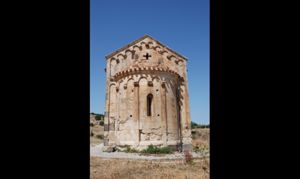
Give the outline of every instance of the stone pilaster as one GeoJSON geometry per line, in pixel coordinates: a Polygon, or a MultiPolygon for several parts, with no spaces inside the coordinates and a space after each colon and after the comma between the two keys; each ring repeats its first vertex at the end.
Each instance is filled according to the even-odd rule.
{"type": "Polygon", "coordinates": [[[140,126],[139,111],[139,84],[138,82],[134,82],[134,100],[135,98],[134,105],[135,103],[134,117],[137,121],[136,122],[137,126],[135,130],[136,132],[136,144],[139,144],[140,140],[140,130],[139,132],[140,126]]]}
{"type": "Polygon", "coordinates": [[[189,98],[187,80],[187,75],[185,72],[184,77],[184,81],[181,88],[182,92],[183,100],[182,99],[183,107],[182,113],[183,112],[182,117],[183,115],[182,122],[182,127],[181,125],[182,131],[182,136],[183,150],[192,150],[192,146],[191,129],[191,123],[189,103],[189,98]]]}
{"type": "MultiPolygon", "coordinates": [[[[110,96],[110,69],[111,71],[110,66],[110,61],[109,59],[106,65],[106,89],[105,100],[105,104],[104,121],[104,128],[107,129],[108,129],[109,121],[109,112],[110,108],[109,110],[110,96]]],[[[108,135],[108,130],[104,130],[104,145],[108,145],[109,136],[108,135]]]]}
{"type": "Polygon", "coordinates": [[[167,128],[167,109],[166,92],[166,86],[164,80],[161,84],[161,111],[162,133],[163,134],[162,139],[165,147],[166,145],[167,147],[167,131],[168,133],[167,128]]]}

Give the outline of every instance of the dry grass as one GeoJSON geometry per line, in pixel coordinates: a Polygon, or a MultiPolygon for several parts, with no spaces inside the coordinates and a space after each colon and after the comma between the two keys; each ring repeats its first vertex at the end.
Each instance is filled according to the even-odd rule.
{"type": "Polygon", "coordinates": [[[94,135],[92,136],[90,136],[90,142],[92,145],[97,144],[99,144],[103,142],[103,139],[97,138],[97,135],[103,135],[104,133],[104,127],[99,125],[96,125],[92,126],[94,127],[90,126],[90,131],[92,131],[94,135]]]}
{"type": "Polygon", "coordinates": [[[160,162],[156,161],[144,161],[120,159],[104,159],[97,157],[91,157],[90,165],[90,178],[93,179],[141,179],[139,178],[148,179],[209,179],[209,159],[207,158],[194,160],[192,164],[185,164],[181,161],[160,162]]]}
{"type": "Polygon", "coordinates": [[[204,148],[209,148],[209,134],[210,130],[206,128],[203,129],[199,128],[197,129],[193,129],[192,132],[192,140],[193,138],[192,143],[193,147],[204,148]]]}

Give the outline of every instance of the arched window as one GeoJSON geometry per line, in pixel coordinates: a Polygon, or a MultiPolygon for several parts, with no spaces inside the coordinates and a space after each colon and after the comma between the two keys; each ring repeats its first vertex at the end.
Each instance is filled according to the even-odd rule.
{"type": "Polygon", "coordinates": [[[152,94],[148,94],[147,97],[147,116],[151,116],[151,108],[153,95],[152,94]]]}

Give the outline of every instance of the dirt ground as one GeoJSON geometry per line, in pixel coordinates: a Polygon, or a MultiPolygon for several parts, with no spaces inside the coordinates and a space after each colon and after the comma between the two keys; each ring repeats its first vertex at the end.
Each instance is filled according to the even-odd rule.
{"type": "Polygon", "coordinates": [[[160,162],[158,161],[140,161],[136,160],[116,159],[105,159],[97,157],[90,157],[90,178],[93,179],[148,179],[203,179],[209,179],[209,158],[199,159],[195,159],[192,164],[185,164],[181,161],[160,162]]]}
{"type": "MultiPolygon", "coordinates": [[[[163,179],[209,179],[209,156],[201,159],[193,159],[193,162],[190,164],[185,164],[182,160],[174,161],[148,161],[140,160],[118,159],[107,159],[99,157],[90,157],[90,178],[94,179],[158,179],[162,178],[163,179]]],[[[195,150],[209,150],[209,129],[202,129],[198,128],[192,130],[192,144],[195,150]]],[[[93,134],[90,138],[91,146],[102,143],[103,141],[100,136],[104,134],[104,127],[99,125],[95,125],[90,127],[90,129],[93,134]]]]}

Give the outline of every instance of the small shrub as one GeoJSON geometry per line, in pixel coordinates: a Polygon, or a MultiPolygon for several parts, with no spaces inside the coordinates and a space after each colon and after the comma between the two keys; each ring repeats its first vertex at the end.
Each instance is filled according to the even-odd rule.
{"type": "Polygon", "coordinates": [[[189,164],[193,164],[193,160],[192,156],[188,150],[186,150],[185,149],[184,154],[185,163],[189,164]]]}
{"type": "Polygon", "coordinates": [[[95,125],[92,123],[90,123],[90,126],[93,127],[95,125]]]}
{"type": "Polygon", "coordinates": [[[104,137],[103,135],[98,134],[97,136],[96,134],[96,138],[101,139],[105,138],[104,137]]]}
{"type": "Polygon", "coordinates": [[[90,136],[94,136],[94,133],[92,132],[91,131],[90,136]]]}
{"type": "Polygon", "coordinates": [[[100,121],[99,124],[100,126],[104,126],[104,121],[100,121]]]}
{"type": "Polygon", "coordinates": [[[191,122],[191,128],[193,129],[198,127],[198,124],[192,121],[191,122]]]}
{"type": "Polygon", "coordinates": [[[97,114],[95,117],[95,118],[97,121],[102,120],[104,120],[104,115],[101,114],[97,114]]]}

